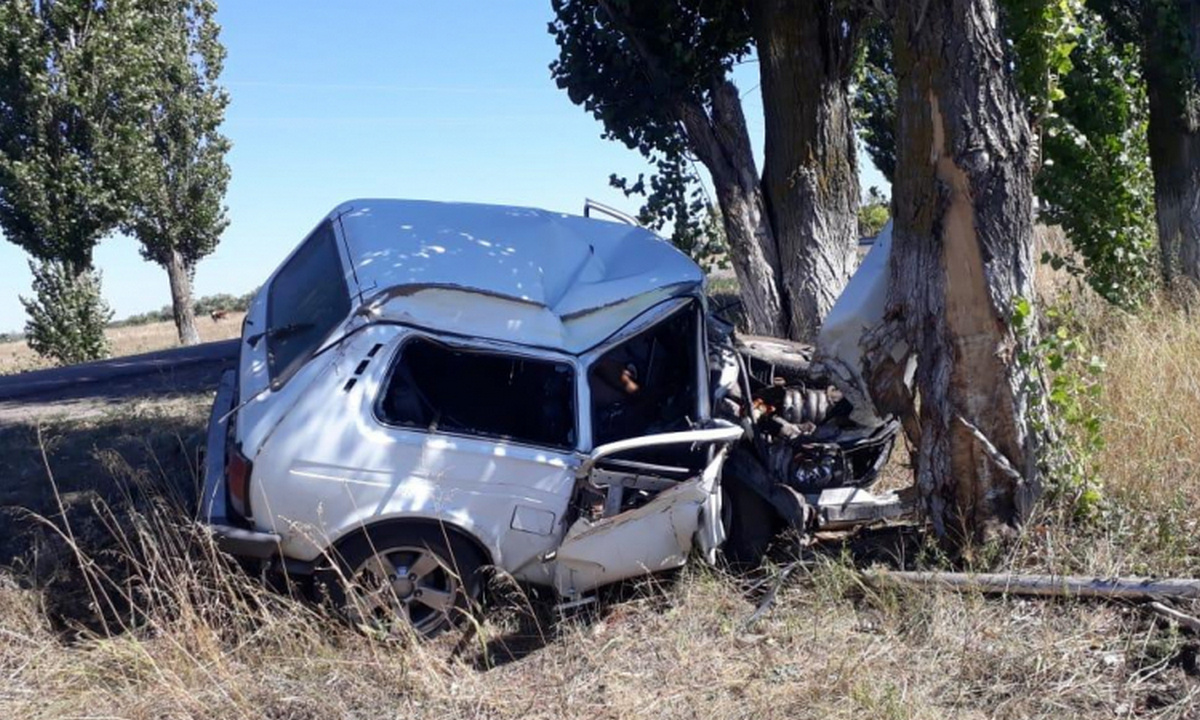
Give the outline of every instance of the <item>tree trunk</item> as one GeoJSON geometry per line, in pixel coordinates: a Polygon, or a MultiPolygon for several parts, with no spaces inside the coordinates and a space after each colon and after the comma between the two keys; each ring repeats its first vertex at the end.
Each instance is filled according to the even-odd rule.
{"type": "MultiPolygon", "coordinates": [[[[766,209],[739,94],[734,84],[723,77],[714,80],[709,92],[709,107],[695,98],[677,95],[665,100],[684,129],[690,149],[708,169],[713,181],[749,330],[753,333],[788,337],[787,319],[779,292],[780,265],[773,233],[766,209]]],[[[673,87],[676,83],[661,67],[660,59],[651,51],[641,28],[625,12],[622,3],[600,0],[598,4],[627,38],[642,61],[644,70],[653,85],[664,88],[673,87]]]]}
{"type": "Polygon", "coordinates": [[[1148,144],[1154,180],[1156,213],[1163,277],[1169,284],[1183,278],[1200,284],[1200,116],[1200,112],[1188,98],[1200,85],[1200,0],[1178,0],[1171,9],[1179,13],[1169,22],[1147,10],[1143,61],[1149,100],[1148,144]],[[1181,57],[1176,40],[1182,40],[1191,49],[1191,58],[1181,57]]]}
{"type": "Polygon", "coordinates": [[[785,304],[789,334],[794,339],[811,340],[856,267],[857,216],[859,189],[855,152],[855,137],[849,91],[859,18],[846,10],[847,4],[838,0],[757,0],[749,4],[760,65],[765,126],[764,194],[780,262],[779,293],[785,304]]]}
{"type": "Polygon", "coordinates": [[[893,192],[894,227],[889,315],[902,323],[909,345],[919,358],[916,381],[920,397],[920,436],[916,459],[917,482],[935,531],[953,545],[1003,535],[1020,526],[1035,491],[1022,373],[1016,364],[1019,341],[1012,330],[1012,309],[1017,298],[1031,298],[1032,254],[1032,199],[1030,131],[1008,68],[995,0],[932,0],[898,3],[894,36],[898,84],[897,171],[893,192]]]}
{"type": "Polygon", "coordinates": [[[167,259],[166,268],[168,274],[171,292],[173,315],[178,334],[180,344],[186,346],[200,344],[200,339],[197,329],[193,303],[191,281],[191,269],[185,262],[178,250],[172,249],[167,259]]]}
{"type": "Polygon", "coordinates": [[[738,280],[747,323],[752,333],[784,337],[790,334],[779,289],[780,264],[772,227],[767,214],[747,128],[736,86],[727,80],[716,82],[711,92],[711,114],[695,103],[680,103],[677,112],[685,128],[692,150],[710,172],[720,208],[735,273],[738,280]]]}

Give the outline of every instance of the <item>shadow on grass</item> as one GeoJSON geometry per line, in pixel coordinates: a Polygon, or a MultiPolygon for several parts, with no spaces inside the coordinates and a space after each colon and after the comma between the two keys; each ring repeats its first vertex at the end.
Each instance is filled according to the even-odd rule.
{"type": "Polygon", "coordinates": [[[171,406],[149,406],[88,419],[0,426],[0,567],[9,567],[20,583],[41,591],[49,620],[58,630],[69,634],[75,629],[99,631],[105,623],[104,615],[125,611],[120,602],[98,609],[80,563],[108,575],[119,586],[128,572],[117,546],[123,530],[128,529],[138,511],[155,502],[177,508],[193,508],[197,490],[207,402],[206,396],[177,398],[171,406]]]}

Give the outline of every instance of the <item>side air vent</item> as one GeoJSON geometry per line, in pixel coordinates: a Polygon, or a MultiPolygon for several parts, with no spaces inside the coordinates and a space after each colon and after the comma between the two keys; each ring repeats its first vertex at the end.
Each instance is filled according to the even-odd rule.
{"type": "Polygon", "coordinates": [[[357,384],[357,378],[363,374],[370,363],[370,359],[374,357],[383,346],[381,343],[376,343],[367,354],[367,357],[358,364],[353,373],[354,377],[350,378],[343,386],[343,391],[348,392],[357,384]]]}

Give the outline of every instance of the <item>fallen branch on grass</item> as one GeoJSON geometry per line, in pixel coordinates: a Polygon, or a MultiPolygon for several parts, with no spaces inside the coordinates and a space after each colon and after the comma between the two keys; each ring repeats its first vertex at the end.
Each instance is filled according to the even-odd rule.
{"type": "Polygon", "coordinates": [[[1200,633],[1200,620],[1194,617],[1181,612],[1156,601],[1151,601],[1147,605],[1152,611],[1161,616],[1169,619],[1195,632],[1200,633]]]}
{"type": "Polygon", "coordinates": [[[976,592],[1001,594],[1137,600],[1160,600],[1164,599],[1191,600],[1200,599],[1200,580],[1187,579],[1093,578],[1081,576],[993,574],[976,574],[941,572],[869,571],[863,575],[871,583],[892,583],[924,587],[940,587],[960,592],[976,592]]]}

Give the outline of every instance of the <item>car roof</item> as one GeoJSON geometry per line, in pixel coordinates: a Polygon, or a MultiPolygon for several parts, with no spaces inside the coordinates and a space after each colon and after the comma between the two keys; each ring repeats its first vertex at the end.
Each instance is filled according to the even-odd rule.
{"type": "Polygon", "coordinates": [[[358,199],[341,204],[329,216],[340,222],[364,305],[376,318],[411,323],[437,330],[559,350],[576,355],[600,343],[644,311],[672,297],[699,294],[705,277],[698,265],[661,237],[641,227],[530,208],[479,204],[387,199],[358,199]]]}

